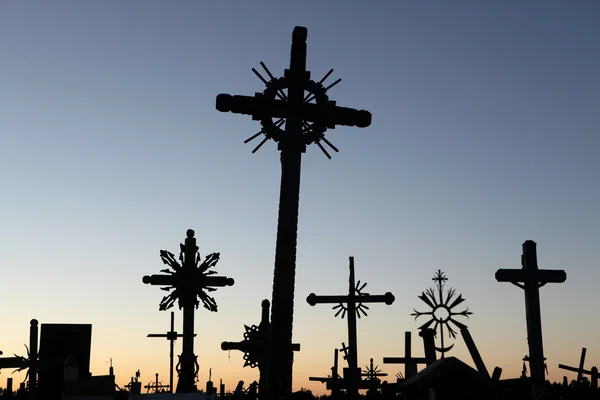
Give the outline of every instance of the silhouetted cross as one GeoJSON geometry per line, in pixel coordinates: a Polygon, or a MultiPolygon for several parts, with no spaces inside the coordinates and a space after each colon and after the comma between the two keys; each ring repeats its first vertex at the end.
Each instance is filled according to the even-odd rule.
{"type": "MultiPolygon", "coordinates": [[[[258,367],[260,372],[259,385],[258,393],[261,399],[265,399],[267,390],[266,384],[267,382],[266,365],[268,361],[270,324],[269,319],[270,302],[266,299],[261,302],[262,313],[261,314],[261,321],[259,326],[253,325],[251,326],[245,325],[244,340],[237,342],[221,342],[221,349],[226,351],[231,350],[236,350],[244,352],[244,357],[245,362],[243,367],[250,366],[251,368],[258,367]]],[[[293,351],[300,351],[300,344],[292,344],[293,351]]]]}
{"type": "MultiPolygon", "coordinates": [[[[171,394],[174,391],[173,386],[174,356],[174,343],[179,337],[183,337],[183,334],[179,334],[175,331],[174,322],[174,313],[172,310],[171,315],[170,331],[163,334],[148,334],[147,337],[158,338],[166,338],[170,343],[170,383],[169,385],[171,394]]],[[[193,337],[197,336],[195,333],[193,337]]]]}
{"type": "Polygon", "coordinates": [[[176,393],[191,393],[197,390],[195,383],[198,368],[197,357],[194,353],[194,310],[199,306],[198,297],[202,300],[204,307],[213,312],[217,312],[217,305],[214,299],[205,292],[215,291],[217,287],[230,286],[234,284],[234,279],[215,275],[217,271],[211,270],[218,262],[220,254],[215,252],[209,255],[201,262],[193,230],[189,229],[184,244],[180,245],[179,263],[175,258],[173,254],[164,250],[160,252],[161,260],[172,269],[160,270],[169,275],[152,275],[143,277],[143,283],[153,285],[164,286],[163,290],[171,291],[169,295],[165,296],[160,303],[159,310],[166,310],[172,307],[177,299],[179,304],[179,308],[183,308],[183,334],[182,353],[179,361],[182,368],[177,367],[179,378],[176,393]]]}
{"type": "Polygon", "coordinates": [[[581,385],[582,379],[584,374],[591,376],[591,384],[594,389],[598,387],[598,367],[592,367],[591,370],[585,370],[584,367],[586,352],[587,349],[584,347],[582,350],[580,359],[579,368],[572,367],[561,364],[558,365],[558,368],[574,372],[577,372],[577,383],[581,385]]]}
{"type": "Polygon", "coordinates": [[[533,398],[538,398],[542,395],[545,378],[544,358],[539,289],[547,283],[561,283],[566,281],[566,274],[564,270],[539,270],[537,264],[536,245],[534,241],[529,240],[523,243],[523,253],[521,259],[522,269],[499,269],[494,276],[498,282],[509,282],[524,290],[525,294],[526,320],[530,362],[530,370],[533,387],[533,398]]]}
{"type": "Polygon", "coordinates": [[[281,166],[282,170],[274,272],[270,343],[269,382],[271,399],[276,400],[292,395],[292,366],[293,362],[292,337],[297,238],[301,161],[301,156],[308,144],[315,143],[330,158],[320,141],[329,145],[334,151],[338,151],[324,136],[325,131],[339,125],[366,127],[371,124],[371,114],[367,111],[341,107],[328,98],[327,91],[340,80],[326,88],[322,85],[333,69],[319,82],[310,81],[310,72],[306,70],[307,28],[298,26],[293,29],[291,51],[290,68],[285,70],[283,78],[275,78],[262,62],[261,64],[270,78],[269,82],[254,70],[266,86],[265,90],[252,96],[232,96],[224,93],[217,96],[216,107],[219,111],[250,115],[255,120],[261,120],[262,130],[245,142],[263,134],[265,138],[254,150],[258,150],[269,138],[278,142],[278,148],[281,152],[281,166]],[[280,118],[275,123],[271,118],[280,118]],[[285,131],[280,128],[285,122],[285,131]],[[317,104],[310,104],[313,99],[317,104]]]}
{"type": "Polygon", "coordinates": [[[348,295],[340,295],[318,296],[312,293],[307,297],[307,302],[312,306],[319,304],[327,304],[338,303],[333,309],[337,309],[336,316],[341,314],[342,319],[347,312],[348,316],[348,331],[349,349],[348,353],[349,377],[347,393],[349,399],[353,400],[358,398],[358,391],[361,371],[358,366],[357,355],[357,344],[356,317],[362,313],[367,316],[365,309],[369,309],[364,303],[384,303],[391,306],[395,299],[392,293],[388,292],[384,295],[371,295],[360,292],[365,288],[366,283],[361,286],[359,282],[355,284],[354,263],[354,257],[350,257],[350,266],[349,291],[348,295]]]}
{"type": "Polygon", "coordinates": [[[412,357],[411,346],[411,332],[406,330],[405,335],[405,357],[383,357],[383,364],[405,364],[405,378],[408,379],[417,374],[417,364],[427,364],[427,361],[425,357],[412,357]]]}
{"type": "Polygon", "coordinates": [[[149,389],[154,389],[154,393],[158,393],[159,389],[168,388],[169,388],[169,385],[163,385],[160,381],[159,383],[158,378],[159,374],[157,372],[155,375],[155,381],[154,383],[150,383],[143,387],[148,390],[146,391],[148,392],[151,390],[149,389]]]}

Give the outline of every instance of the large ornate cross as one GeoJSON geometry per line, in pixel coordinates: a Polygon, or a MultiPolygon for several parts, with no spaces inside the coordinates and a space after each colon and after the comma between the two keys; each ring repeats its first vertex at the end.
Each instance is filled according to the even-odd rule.
{"type": "Polygon", "coordinates": [[[257,150],[269,139],[276,141],[281,152],[281,165],[282,169],[273,285],[270,346],[269,386],[271,399],[276,400],[291,396],[293,355],[292,338],[295,277],[301,164],[301,156],[308,144],[315,143],[330,158],[321,142],[330,146],[335,151],[339,151],[324,136],[326,130],[339,125],[365,127],[371,125],[371,114],[367,111],[341,107],[328,98],[327,91],[341,80],[324,88],[323,83],[333,69],[318,83],[310,79],[310,72],[306,70],[307,28],[298,26],[293,29],[290,64],[290,68],[286,69],[282,78],[275,78],[261,61],[261,64],[269,76],[269,82],[253,69],[254,73],[267,85],[265,90],[252,96],[232,96],[224,93],[217,96],[216,107],[219,111],[250,115],[261,122],[262,130],[245,142],[264,134],[264,139],[253,151],[257,150]],[[280,128],[285,123],[285,129],[280,128]]]}
{"type": "Polygon", "coordinates": [[[189,229],[184,244],[179,245],[181,250],[178,262],[172,253],[162,250],[160,254],[162,261],[172,269],[160,270],[168,275],[152,275],[143,277],[143,283],[153,285],[163,286],[162,290],[171,291],[169,295],[164,297],[159,306],[159,310],[166,310],[172,307],[178,299],[179,309],[183,308],[183,336],[182,353],[180,357],[178,368],[179,378],[176,393],[191,393],[197,391],[195,383],[198,370],[197,357],[194,353],[194,313],[199,305],[198,297],[202,300],[204,307],[213,312],[217,312],[217,305],[215,300],[205,292],[215,291],[217,287],[230,286],[234,284],[234,279],[221,276],[213,276],[217,272],[211,269],[216,265],[220,256],[219,252],[210,254],[201,263],[194,235],[194,231],[189,229]]]}
{"type": "Polygon", "coordinates": [[[357,347],[357,340],[356,317],[360,317],[360,313],[366,316],[366,310],[370,308],[364,304],[369,303],[384,303],[391,306],[395,299],[392,293],[388,292],[384,295],[372,295],[362,292],[366,285],[365,282],[362,286],[359,281],[355,284],[354,261],[354,257],[349,257],[350,263],[349,291],[348,295],[334,295],[318,296],[312,293],[307,297],[307,302],[312,306],[319,304],[338,304],[332,308],[337,310],[335,316],[341,315],[342,319],[348,313],[348,334],[349,346],[347,358],[348,358],[348,374],[347,395],[350,400],[354,400],[358,399],[358,391],[361,375],[361,371],[358,366],[357,347]]]}
{"type": "Polygon", "coordinates": [[[539,288],[548,283],[561,283],[566,281],[566,272],[562,270],[542,270],[538,269],[535,241],[528,240],[523,243],[523,253],[521,259],[522,269],[499,269],[494,276],[498,282],[509,282],[525,291],[525,300],[527,331],[529,351],[531,379],[533,386],[532,396],[535,400],[540,397],[544,391],[545,375],[540,305],[539,288]]]}
{"type": "Polygon", "coordinates": [[[424,357],[412,357],[411,344],[411,332],[406,330],[405,335],[405,357],[383,357],[383,364],[405,364],[405,379],[408,379],[417,374],[417,364],[427,364],[427,359],[424,357]]]}

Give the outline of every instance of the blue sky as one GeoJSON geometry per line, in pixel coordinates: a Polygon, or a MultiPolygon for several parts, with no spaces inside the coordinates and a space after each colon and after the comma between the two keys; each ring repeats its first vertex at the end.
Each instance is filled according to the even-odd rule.
{"type": "MultiPolygon", "coordinates": [[[[277,77],[288,67],[292,29],[297,25],[308,27],[308,67],[316,81],[334,67],[331,79],[344,79],[329,94],[339,105],[371,110],[374,123],[367,129],[339,127],[326,135],[340,150],[330,161],[313,145],[303,157],[294,338],[303,348],[296,356],[294,386],[324,392],[323,386],[307,380],[328,373],[334,348],[347,340],[345,325],[325,306],[310,307],[304,300],[309,293],[340,294],[347,290],[348,256],[355,256],[357,278],[367,282],[370,294],[395,293],[393,306],[374,305],[368,318],[359,322],[359,364],[366,365],[371,356],[392,378],[401,366],[382,366],[382,357],[401,355],[405,330],[415,331],[421,323],[409,316],[413,308],[422,309],[418,294],[432,285],[433,273],[441,268],[474,314],[467,323],[489,369],[499,364],[507,376],[518,376],[527,349],[523,292],[512,285],[496,283],[493,275],[498,268],[519,268],[522,241],[537,241],[539,268],[567,270],[567,282],[541,289],[545,349],[551,379],[560,380],[564,374],[556,364],[576,364],[582,346],[588,347],[588,367],[600,363],[599,327],[592,305],[598,303],[600,216],[600,135],[600,6],[595,1],[407,1],[355,2],[197,1],[3,2],[0,6],[0,171],[3,185],[0,212],[3,323],[0,347],[7,355],[24,351],[29,321],[93,323],[92,371],[104,374],[110,356],[122,384],[140,367],[143,381],[168,374],[168,345],[144,336],[168,329],[169,314],[157,310],[163,291],[141,284],[142,276],[160,271],[159,249],[176,252],[187,228],[195,228],[201,254],[220,251],[219,273],[236,278],[235,286],[215,292],[220,312],[198,311],[196,348],[203,382],[212,366],[213,377],[233,386],[238,379],[256,380],[258,371],[242,369],[241,354],[220,351],[220,341],[242,339],[243,324],[259,323],[261,300],[271,296],[280,168],[276,144],[269,142],[255,154],[242,141],[260,129],[250,117],[219,113],[214,105],[218,93],[253,95],[264,87],[250,70],[263,60],[277,77]]],[[[458,340],[453,354],[472,364],[462,340],[458,340]]],[[[415,355],[423,351],[414,339],[415,355]]]]}

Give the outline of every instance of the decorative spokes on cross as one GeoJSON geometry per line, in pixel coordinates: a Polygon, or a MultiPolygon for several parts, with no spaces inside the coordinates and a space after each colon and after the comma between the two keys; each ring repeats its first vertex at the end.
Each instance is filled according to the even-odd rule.
{"type": "Polygon", "coordinates": [[[438,297],[436,297],[436,293],[434,289],[430,288],[425,291],[418,297],[431,308],[431,311],[425,312],[418,311],[414,308],[414,313],[410,314],[416,319],[421,316],[428,315],[432,318],[418,328],[423,329],[429,328],[433,324],[433,328],[437,333],[439,328],[440,334],[441,346],[436,348],[443,358],[445,353],[452,349],[454,344],[444,348],[444,327],[448,332],[448,337],[455,339],[457,333],[452,325],[460,330],[467,326],[456,320],[455,317],[461,316],[468,317],[473,314],[467,309],[461,311],[454,311],[454,308],[465,301],[461,294],[455,297],[456,293],[454,289],[450,288],[444,297],[443,289],[447,278],[441,270],[438,270],[432,279],[436,284],[438,297]]]}
{"type": "MultiPolygon", "coordinates": [[[[219,262],[220,253],[211,253],[202,262],[196,245],[196,251],[191,253],[187,251],[185,245],[181,244],[179,263],[175,258],[174,254],[165,250],[160,250],[160,257],[164,264],[168,265],[171,269],[164,269],[160,271],[169,275],[160,275],[144,276],[143,282],[147,284],[165,286],[160,289],[171,292],[160,301],[159,310],[163,311],[172,308],[177,299],[180,309],[191,302],[197,310],[199,304],[198,298],[200,298],[205,308],[214,312],[218,311],[215,299],[206,293],[215,291],[217,287],[232,286],[234,279],[213,275],[218,273],[212,269],[219,262]],[[183,268],[184,263],[190,267],[183,268]],[[190,261],[185,259],[191,257],[190,261]]],[[[193,238],[194,230],[188,230],[187,234],[188,238],[193,238]]]]}
{"type": "MultiPolygon", "coordinates": [[[[368,316],[366,311],[370,308],[360,301],[360,296],[371,296],[367,293],[363,293],[362,290],[366,287],[367,283],[366,282],[361,285],[360,279],[355,286],[355,294],[357,297],[355,310],[357,318],[361,318],[361,312],[364,316],[368,316]]],[[[333,310],[337,310],[334,316],[336,317],[340,315],[343,320],[348,310],[348,308],[344,302],[340,302],[340,303],[332,308],[333,310]]]]}
{"type": "Polygon", "coordinates": [[[366,372],[362,374],[365,376],[367,380],[374,381],[380,381],[379,377],[381,376],[385,376],[389,375],[386,373],[382,373],[380,369],[379,371],[378,365],[374,365],[373,360],[373,358],[370,359],[370,364],[365,367],[366,372]]]}
{"type": "MultiPolygon", "coordinates": [[[[277,100],[287,103],[289,99],[287,93],[291,82],[285,77],[275,78],[262,60],[260,64],[269,78],[269,81],[254,68],[251,69],[257,77],[266,85],[263,93],[256,93],[254,99],[272,101],[277,100]]],[[[326,129],[335,129],[335,124],[316,120],[314,121],[302,121],[301,142],[304,146],[315,143],[330,160],[332,158],[322,143],[324,143],[336,152],[340,151],[325,137],[326,129]]],[[[286,122],[287,116],[282,116],[276,119],[268,116],[257,116],[256,119],[260,119],[262,128],[259,132],[248,138],[243,143],[247,143],[263,135],[262,139],[252,152],[254,153],[259,149],[270,139],[280,143],[285,133],[282,127],[286,122]]],[[[329,100],[326,92],[342,81],[340,78],[325,88],[324,83],[334,70],[332,69],[318,82],[311,80],[305,81],[303,104],[315,104],[321,106],[335,106],[335,102],[329,100]]],[[[221,95],[220,100],[222,104],[232,100],[221,95]]],[[[236,95],[238,101],[248,100],[236,95]]]]}

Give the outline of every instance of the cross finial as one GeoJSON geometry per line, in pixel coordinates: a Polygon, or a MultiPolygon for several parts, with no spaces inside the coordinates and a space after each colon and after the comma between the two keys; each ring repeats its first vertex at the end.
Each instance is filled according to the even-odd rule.
{"type": "Polygon", "coordinates": [[[441,270],[438,270],[432,279],[434,281],[435,281],[439,289],[441,289],[445,281],[447,281],[447,278],[441,270]]]}

